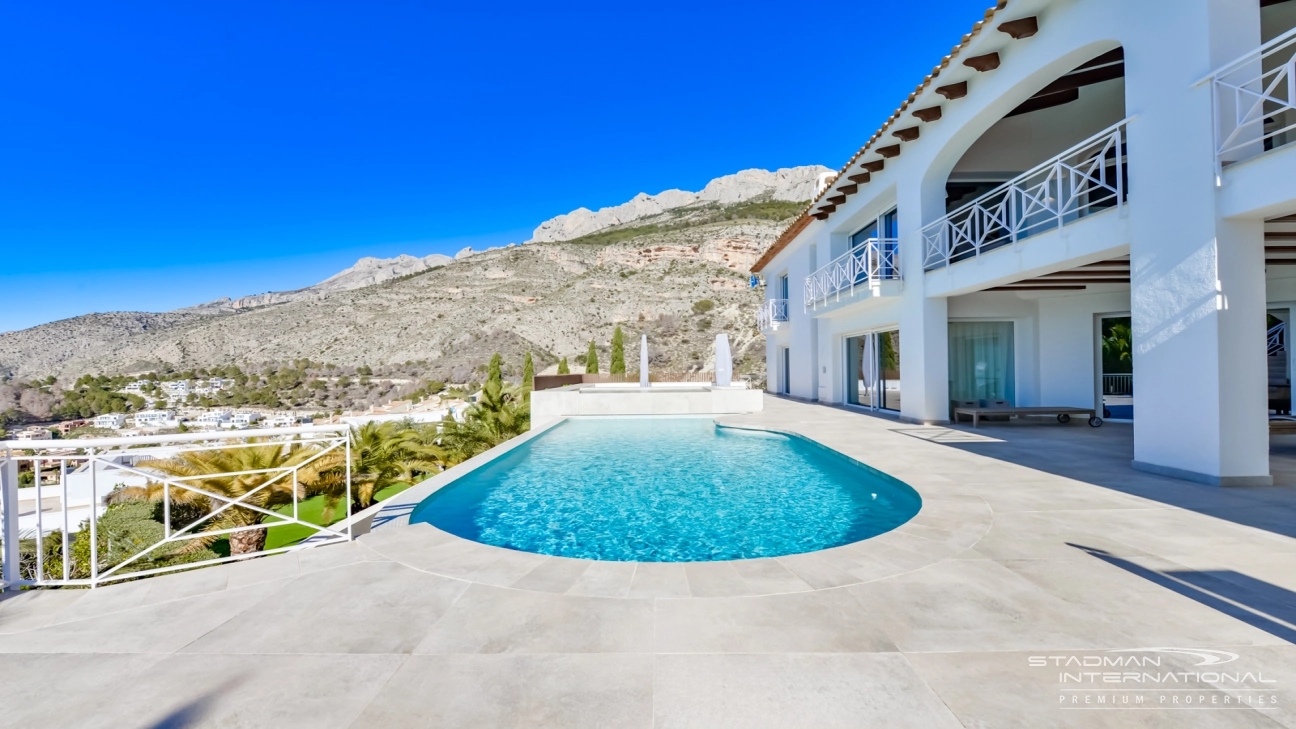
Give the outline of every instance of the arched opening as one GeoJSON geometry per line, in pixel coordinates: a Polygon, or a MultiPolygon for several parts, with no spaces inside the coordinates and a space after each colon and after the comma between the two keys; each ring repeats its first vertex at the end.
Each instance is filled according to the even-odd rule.
{"type": "Polygon", "coordinates": [[[949,258],[940,265],[960,261],[1046,230],[1063,218],[1064,223],[1116,205],[1126,194],[1123,143],[1102,137],[1126,118],[1124,49],[1119,47],[1097,55],[1057,78],[997,121],[967,149],[948,175],[945,186],[947,214],[962,215],[944,249],[949,258]],[[1040,169],[1040,165],[1057,160],[1067,168],[1040,169]]]}

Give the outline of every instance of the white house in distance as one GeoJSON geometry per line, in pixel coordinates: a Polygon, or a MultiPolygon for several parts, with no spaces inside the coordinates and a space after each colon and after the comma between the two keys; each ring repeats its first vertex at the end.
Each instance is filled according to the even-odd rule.
{"type": "Polygon", "coordinates": [[[93,421],[93,427],[100,428],[118,430],[124,426],[126,421],[126,415],[122,413],[107,413],[96,416],[93,421]]]}
{"type": "Polygon", "coordinates": [[[134,423],[136,427],[143,428],[152,428],[173,427],[177,424],[175,411],[169,410],[148,410],[139,412],[134,415],[134,423]]]}
{"type": "MultiPolygon", "coordinates": [[[[1001,0],[915,90],[753,267],[766,281],[767,301],[757,322],[766,333],[771,390],[806,400],[891,410],[910,422],[948,423],[955,403],[1098,407],[1111,418],[1133,420],[1135,467],[1202,483],[1271,484],[1267,415],[1291,411],[1287,327],[1296,303],[1296,143],[1296,0],[1001,0]]],[[[856,122],[824,114],[825,124],[856,122]]],[[[861,90],[843,82],[843,94],[861,90]]]]}
{"type": "Polygon", "coordinates": [[[232,421],[232,414],[228,411],[212,411],[201,414],[195,422],[198,427],[204,428],[231,427],[232,421]]]}
{"type": "Polygon", "coordinates": [[[259,421],[262,417],[260,413],[252,412],[238,412],[233,414],[230,420],[229,427],[238,428],[247,428],[259,421]]]}

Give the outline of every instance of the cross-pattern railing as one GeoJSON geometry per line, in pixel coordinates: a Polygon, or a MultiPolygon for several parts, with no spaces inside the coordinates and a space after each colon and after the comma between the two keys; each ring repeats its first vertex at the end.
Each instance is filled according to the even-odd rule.
{"type": "Polygon", "coordinates": [[[346,518],[351,514],[351,455],[349,426],[341,425],[79,440],[0,441],[0,492],[3,515],[3,559],[1,587],[82,585],[94,587],[104,583],[350,540],[352,536],[349,517],[337,530],[302,518],[300,506],[306,492],[302,477],[332,466],[339,503],[344,501],[346,518]],[[158,504],[162,537],[149,544],[113,545],[99,536],[101,518],[119,488],[130,488],[158,504]],[[201,560],[161,560],[163,566],[149,566],[154,558],[186,554],[196,539],[208,542],[221,536],[247,544],[241,533],[298,524],[315,532],[308,541],[266,550],[264,539],[250,541],[259,548],[201,560]],[[249,467],[216,472],[201,467],[203,452],[221,451],[229,457],[216,463],[243,463],[249,467]],[[183,525],[173,524],[174,508],[187,505],[183,525]],[[239,450],[260,449],[260,458],[239,458],[239,450]],[[239,516],[225,529],[212,528],[223,517],[239,516]],[[19,488],[20,470],[31,476],[31,487],[19,488]],[[46,476],[56,473],[58,481],[47,485],[46,476]],[[229,489],[213,487],[219,483],[237,484],[229,489]]]}
{"type": "Polygon", "coordinates": [[[1063,226],[1096,213],[1123,205],[1127,199],[1126,120],[1103,131],[968,203],[923,228],[925,270],[940,268],[1063,226]]]}
{"type": "Polygon", "coordinates": [[[899,241],[894,238],[871,238],[861,243],[806,278],[804,292],[804,305],[808,308],[816,308],[827,303],[830,298],[840,299],[841,295],[853,296],[857,288],[869,289],[878,282],[885,280],[899,280],[901,276],[899,257],[899,241]]]}
{"type": "Polygon", "coordinates": [[[777,329],[778,323],[788,322],[788,304],[787,299],[769,299],[757,310],[757,326],[760,331],[765,331],[777,329]]]}
{"type": "Polygon", "coordinates": [[[1292,29],[1211,74],[1217,163],[1217,171],[1226,165],[1248,159],[1271,149],[1296,141],[1296,29],[1292,29]]]}
{"type": "Polygon", "coordinates": [[[1267,352],[1269,356],[1273,356],[1285,350],[1286,329],[1287,327],[1286,322],[1280,322],[1267,330],[1267,352]]]}

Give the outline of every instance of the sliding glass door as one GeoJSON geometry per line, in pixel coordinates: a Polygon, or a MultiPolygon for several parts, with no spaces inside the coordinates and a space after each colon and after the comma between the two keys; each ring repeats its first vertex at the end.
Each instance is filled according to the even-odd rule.
{"type": "Polygon", "coordinates": [[[1100,392],[1103,411],[1101,418],[1132,421],[1134,408],[1132,353],[1132,318],[1128,315],[1116,316],[1100,316],[1099,321],[1099,332],[1101,344],[1101,355],[1100,392]]]}
{"type": "Polygon", "coordinates": [[[950,399],[961,404],[974,402],[978,405],[988,405],[999,402],[1014,405],[1015,388],[1013,322],[949,322],[948,326],[949,352],[950,399]]]}
{"type": "Polygon", "coordinates": [[[846,338],[847,403],[875,409],[900,410],[901,398],[899,363],[899,330],[885,331],[846,338]]]}

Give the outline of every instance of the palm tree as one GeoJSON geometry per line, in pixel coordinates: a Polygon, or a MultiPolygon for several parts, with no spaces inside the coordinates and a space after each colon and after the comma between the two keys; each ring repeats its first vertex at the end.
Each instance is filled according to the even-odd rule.
{"type": "MultiPolygon", "coordinates": [[[[139,467],[176,479],[194,489],[229,499],[238,499],[251,506],[270,511],[293,502],[295,481],[284,470],[302,466],[298,476],[296,496],[300,500],[305,494],[305,484],[318,478],[320,462],[305,463],[319,453],[317,448],[289,442],[268,442],[253,440],[249,445],[211,450],[181,451],[171,458],[143,462],[139,467]]],[[[269,515],[240,506],[226,506],[227,502],[172,484],[169,488],[172,505],[186,505],[203,514],[199,521],[206,521],[201,531],[219,531],[265,523],[269,515]]],[[[267,529],[259,528],[228,533],[231,556],[261,552],[265,544],[267,529]]],[[[163,500],[167,487],[161,482],[150,481],[144,487],[128,487],[115,492],[114,498],[163,500]]],[[[195,550],[211,545],[220,535],[211,535],[191,539],[186,549],[195,550]]]]}
{"type": "MultiPolygon", "coordinates": [[[[362,509],[372,505],[377,493],[398,483],[408,483],[416,473],[432,473],[444,466],[445,454],[441,447],[430,441],[409,423],[370,421],[351,431],[351,501],[355,508],[362,509]]],[[[312,490],[325,495],[326,504],[322,514],[326,521],[331,521],[335,508],[346,499],[346,473],[345,454],[336,451],[321,459],[324,464],[312,490]]]]}

